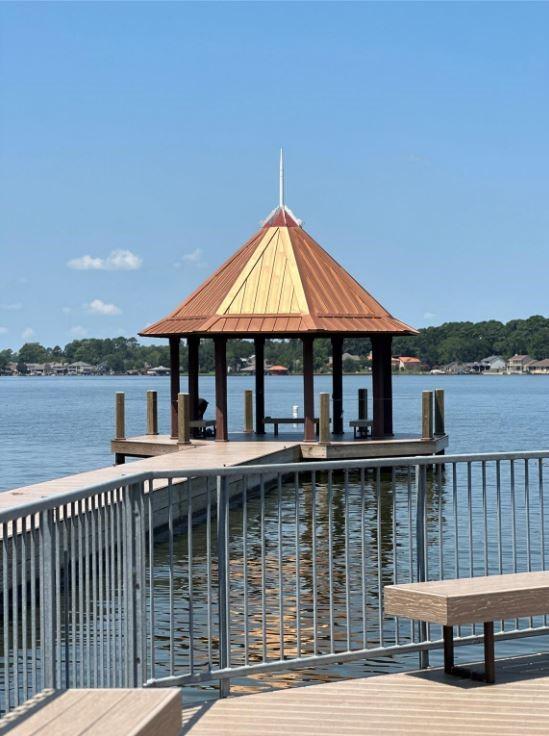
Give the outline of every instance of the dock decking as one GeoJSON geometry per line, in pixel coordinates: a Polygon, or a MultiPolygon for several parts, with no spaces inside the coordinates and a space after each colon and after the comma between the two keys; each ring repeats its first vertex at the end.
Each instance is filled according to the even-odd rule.
{"type": "Polygon", "coordinates": [[[191,736],[229,736],[285,736],[298,733],[302,736],[345,735],[386,736],[435,736],[473,733],[485,736],[546,736],[549,732],[549,655],[539,655],[535,657],[521,657],[498,662],[498,684],[490,685],[446,676],[442,669],[384,675],[240,696],[210,702],[198,707],[184,708],[182,733],[191,736]]]}

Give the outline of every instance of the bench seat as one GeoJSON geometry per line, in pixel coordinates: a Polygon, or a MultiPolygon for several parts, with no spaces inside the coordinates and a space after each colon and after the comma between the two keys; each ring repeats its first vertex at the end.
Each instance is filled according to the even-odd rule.
{"type": "Polygon", "coordinates": [[[178,736],[182,726],[181,690],[176,689],[74,689],[39,694],[4,719],[10,736],[30,736],[46,734],[69,736],[151,736],[178,736]]]}

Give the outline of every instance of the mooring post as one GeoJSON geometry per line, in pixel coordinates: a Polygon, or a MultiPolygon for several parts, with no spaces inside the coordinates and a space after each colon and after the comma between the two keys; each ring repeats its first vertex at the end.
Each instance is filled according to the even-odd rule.
{"type": "Polygon", "coordinates": [[[250,434],[248,433],[253,433],[253,391],[247,388],[244,392],[244,432],[250,434]]]}
{"type": "Polygon", "coordinates": [[[188,393],[178,393],[178,445],[185,445],[190,443],[190,397],[188,393]]]}
{"type": "Polygon", "coordinates": [[[433,439],[433,391],[422,391],[422,439],[433,439]]]}
{"type": "Polygon", "coordinates": [[[125,434],[125,396],[124,392],[116,392],[115,397],[115,439],[120,440],[126,439],[125,434]]]}
{"type": "Polygon", "coordinates": [[[328,444],[330,440],[330,393],[321,392],[320,395],[320,405],[319,428],[319,443],[324,444],[328,444]]]}
{"type": "Polygon", "coordinates": [[[436,389],[434,393],[434,435],[445,435],[445,417],[444,394],[444,389],[436,389]]]}
{"type": "Polygon", "coordinates": [[[158,435],[158,421],[157,398],[157,392],[153,390],[149,390],[147,393],[147,435],[158,435]]]}

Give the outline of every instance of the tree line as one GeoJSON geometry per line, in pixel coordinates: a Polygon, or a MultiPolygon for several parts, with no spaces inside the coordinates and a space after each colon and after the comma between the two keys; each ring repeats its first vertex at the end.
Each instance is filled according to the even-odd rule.
{"type": "MultiPolygon", "coordinates": [[[[514,354],[527,354],[536,359],[549,358],[549,319],[540,315],[504,323],[495,320],[480,322],[453,322],[421,329],[417,336],[394,338],[392,354],[417,356],[429,367],[444,365],[453,361],[468,362],[479,361],[490,355],[501,355],[506,358],[514,354]]],[[[142,371],[151,366],[169,365],[169,347],[165,344],[143,345],[135,338],[118,337],[105,339],[91,338],[70,341],[64,348],[59,346],[45,347],[38,343],[26,343],[18,351],[0,350],[0,371],[5,370],[9,362],[20,364],[82,361],[115,372],[142,371]]],[[[299,339],[266,341],[265,356],[269,363],[285,365],[292,373],[301,370],[302,351],[299,339]]],[[[357,361],[348,359],[344,361],[344,370],[350,372],[363,369],[367,364],[367,357],[371,348],[370,340],[365,338],[346,338],[343,351],[361,358],[357,361]]],[[[241,339],[228,341],[227,352],[228,365],[232,371],[237,371],[254,351],[253,342],[241,339]]],[[[328,361],[331,351],[329,339],[321,338],[315,341],[315,371],[328,370],[328,361]]],[[[215,369],[212,340],[202,340],[200,354],[201,372],[211,372],[215,369]]],[[[187,351],[183,342],[181,348],[181,367],[184,372],[187,367],[187,351]]]]}

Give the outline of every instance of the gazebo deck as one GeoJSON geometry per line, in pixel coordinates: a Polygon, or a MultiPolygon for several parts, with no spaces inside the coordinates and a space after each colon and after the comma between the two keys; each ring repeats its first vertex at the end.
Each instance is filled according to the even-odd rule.
{"type": "MultiPolygon", "coordinates": [[[[379,439],[353,439],[352,433],[343,435],[328,444],[312,443],[305,443],[299,432],[280,433],[275,441],[270,434],[260,436],[241,433],[231,433],[229,445],[233,445],[235,457],[239,454],[239,446],[244,442],[248,448],[256,444],[257,450],[256,463],[262,456],[261,446],[265,445],[265,457],[272,455],[274,447],[286,448],[290,444],[300,446],[302,460],[339,459],[371,459],[385,457],[396,457],[438,454],[448,446],[448,435],[446,434],[427,439],[411,434],[397,434],[389,438],[379,439]]],[[[112,452],[119,456],[152,457],[180,451],[186,451],[193,447],[209,448],[207,455],[212,462],[218,454],[220,464],[224,464],[228,444],[210,440],[193,440],[191,445],[182,446],[168,435],[141,435],[122,439],[114,439],[111,443],[112,452]]]]}
{"type": "Polygon", "coordinates": [[[208,702],[203,705],[183,708],[183,733],[195,736],[249,736],[256,734],[275,736],[298,733],[302,736],[320,736],[324,734],[388,736],[392,735],[421,736],[474,733],[489,736],[541,735],[549,733],[549,655],[538,655],[534,657],[519,657],[498,662],[498,681],[494,686],[448,676],[440,669],[392,674],[272,691],[208,702]]]}

